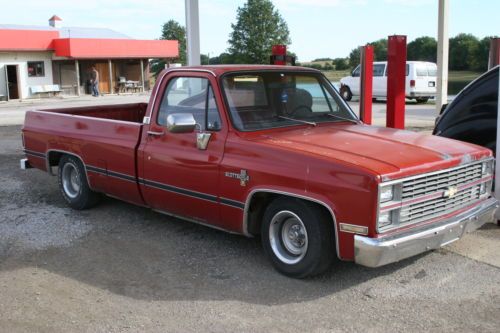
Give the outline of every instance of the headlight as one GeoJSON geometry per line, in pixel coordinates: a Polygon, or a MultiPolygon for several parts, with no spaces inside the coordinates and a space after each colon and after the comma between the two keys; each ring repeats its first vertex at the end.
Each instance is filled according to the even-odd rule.
{"type": "Polygon", "coordinates": [[[484,194],[486,193],[486,189],[487,189],[486,183],[482,183],[480,186],[480,194],[484,194]]]}
{"type": "Polygon", "coordinates": [[[378,225],[379,229],[391,224],[392,222],[392,211],[388,211],[384,212],[380,212],[379,214],[378,225]]]}
{"type": "Polygon", "coordinates": [[[489,182],[481,183],[480,188],[480,195],[483,196],[487,195],[488,197],[491,193],[492,185],[492,181],[487,181],[489,182]]]}
{"type": "Polygon", "coordinates": [[[394,196],[394,186],[390,185],[391,186],[385,186],[380,188],[380,199],[379,197],[380,203],[381,203],[393,200],[394,196]]]}
{"type": "Polygon", "coordinates": [[[401,211],[400,209],[395,209],[391,210],[382,212],[379,212],[377,226],[378,231],[380,231],[386,228],[399,223],[399,222],[401,211]]]}
{"type": "Polygon", "coordinates": [[[481,172],[483,176],[488,176],[493,174],[493,161],[486,161],[488,162],[483,162],[481,166],[481,172]]]}
{"type": "Polygon", "coordinates": [[[402,182],[392,182],[389,184],[379,184],[378,205],[377,232],[382,232],[385,230],[390,229],[398,225],[400,218],[401,211],[400,207],[402,194],[402,182]]]}

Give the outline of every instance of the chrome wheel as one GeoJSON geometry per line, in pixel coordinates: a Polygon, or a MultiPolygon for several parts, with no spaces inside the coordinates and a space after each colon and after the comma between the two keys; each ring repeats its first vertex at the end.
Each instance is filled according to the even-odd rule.
{"type": "Polygon", "coordinates": [[[304,224],[298,215],[290,211],[280,211],[273,216],[269,228],[269,238],[271,247],[274,254],[283,262],[287,264],[296,264],[304,257],[307,252],[308,244],[308,240],[307,231],[304,224]]]}
{"type": "Polygon", "coordinates": [[[62,183],[65,194],[70,198],[73,199],[77,197],[80,191],[81,186],[81,182],[80,177],[76,168],[76,166],[71,163],[67,163],[63,165],[62,176],[62,183]]]}

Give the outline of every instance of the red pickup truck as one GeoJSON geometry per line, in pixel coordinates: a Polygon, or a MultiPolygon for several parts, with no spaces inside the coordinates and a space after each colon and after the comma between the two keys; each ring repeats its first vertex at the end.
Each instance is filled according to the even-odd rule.
{"type": "Polygon", "coordinates": [[[493,160],[491,151],[478,146],[449,139],[406,131],[363,125],[321,72],[305,68],[278,66],[202,66],[167,70],[159,76],[149,103],[31,111],[27,112],[22,134],[26,158],[21,160],[21,168],[34,167],[57,175],[62,196],[73,209],[85,209],[95,205],[103,194],[174,216],[245,236],[260,236],[264,249],[273,264],[281,272],[292,277],[305,277],[323,272],[338,258],[371,267],[385,265],[448,244],[491,220],[498,203],[491,195],[493,160]]]}

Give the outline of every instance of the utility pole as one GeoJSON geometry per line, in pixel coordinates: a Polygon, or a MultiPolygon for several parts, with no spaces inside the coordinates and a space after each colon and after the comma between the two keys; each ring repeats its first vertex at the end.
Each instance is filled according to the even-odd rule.
{"type": "Polygon", "coordinates": [[[187,59],[187,66],[195,66],[200,65],[200,40],[199,17],[199,9],[198,0],[185,0],[186,23],[187,59]]]}
{"type": "Polygon", "coordinates": [[[438,34],[437,57],[437,66],[438,70],[437,77],[437,85],[436,108],[438,115],[443,105],[447,103],[448,95],[448,72],[449,50],[448,25],[449,7],[449,0],[439,0],[438,11],[438,34]]]}

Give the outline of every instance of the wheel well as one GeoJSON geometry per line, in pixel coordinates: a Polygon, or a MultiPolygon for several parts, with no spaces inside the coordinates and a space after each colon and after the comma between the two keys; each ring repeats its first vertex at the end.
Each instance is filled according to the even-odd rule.
{"type": "MultiPolygon", "coordinates": [[[[279,197],[285,197],[306,202],[310,205],[314,206],[321,210],[324,215],[329,218],[329,219],[332,224],[332,228],[335,228],[333,217],[331,212],[323,205],[314,201],[306,199],[288,195],[268,192],[258,192],[253,195],[250,202],[248,206],[247,221],[247,233],[257,237],[260,233],[261,225],[265,210],[270,203],[274,200],[279,197]]],[[[334,236],[336,233],[334,231],[334,236]]]]}
{"type": "Polygon", "coordinates": [[[58,166],[61,158],[66,155],[75,157],[84,165],[83,161],[80,156],[77,155],[69,152],[59,151],[49,151],[47,157],[47,166],[48,170],[47,171],[53,176],[52,167],[57,166],[58,166]]]}
{"type": "Polygon", "coordinates": [[[61,158],[64,154],[64,153],[59,152],[55,151],[51,151],[48,155],[48,165],[51,166],[56,166],[58,165],[61,158]]]}

